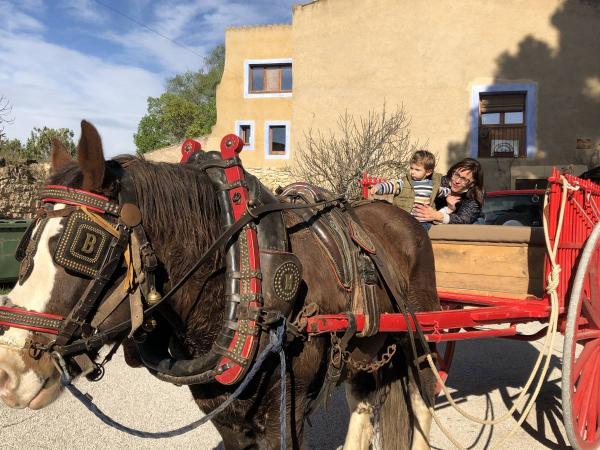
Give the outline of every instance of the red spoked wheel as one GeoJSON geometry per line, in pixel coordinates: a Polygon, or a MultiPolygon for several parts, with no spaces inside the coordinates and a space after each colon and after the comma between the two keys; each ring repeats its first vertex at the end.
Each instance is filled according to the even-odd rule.
{"type": "Polygon", "coordinates": [[[596,449],[600,448],[600,281],[599,277],[600,251],[600,224],[596,224],[588,240],[581,255],[573,285],[568,309],[563,353],[562,395],[563,416],[567,435],[573,448],[581,450],[596,449]]]}

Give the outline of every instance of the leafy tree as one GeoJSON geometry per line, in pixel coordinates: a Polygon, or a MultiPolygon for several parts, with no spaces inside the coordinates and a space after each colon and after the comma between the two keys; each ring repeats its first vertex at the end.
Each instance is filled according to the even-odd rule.
{"type": "Polygon", "coordinates": [[[51,139],[55,137],[59,138],[65,145],[72,155],[74,156],[76,152],[76,146],[73,140],[74,134],[72,130],[65,128],[54,129],[44,126],[43,128],[35,127],[33,128],[22,152],[25,158],[41,161],[49,160],[51,149],[51,139]]]}
{"type": "Polygon", "coordinates": [[[178,142],[188,137],[195,137],[209,133],[216,120],[216,88],[222,76],[224,64],[224,45],[215,47],[205,61],[205,67],[197,72],[189,71],[175,76],[167,82],[166,92],[157,98],[149,97],[148,102],[147,113],[141,120],[134,138],[138,150],[140,154],[178,142]]]}
{"type": "Polygon", "coordinates": [[[0,158],[11,162],[20,160],[24,159],[23,147],[21,143],[18,139],[14,139],[10,140],[0,137],[0,158]]]}

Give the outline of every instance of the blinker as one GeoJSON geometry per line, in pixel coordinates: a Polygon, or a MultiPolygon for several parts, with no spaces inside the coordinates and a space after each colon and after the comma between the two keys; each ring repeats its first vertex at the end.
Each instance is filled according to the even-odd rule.
{"type": "Polygon", "coordinates": [[[54,260],[57,264],[70,271],[87,277],[94,278],[102,266],[105,255],[112,239],[112,235],[89,216],[84,211],[76,210],[70,216],[58,243],[54,256],[54,260]]]}

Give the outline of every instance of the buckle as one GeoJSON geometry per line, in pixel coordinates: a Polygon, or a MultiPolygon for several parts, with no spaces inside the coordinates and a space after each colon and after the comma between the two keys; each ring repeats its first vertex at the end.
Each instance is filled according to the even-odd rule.
{"type": "Polygon", "coordinates": [[[284,317],[280,311],[272,310],[266,310],[262,309],[259,311],[257,323],[261,328],[266,330],[272,328],[276,324],[280,322],[284,317]]]}

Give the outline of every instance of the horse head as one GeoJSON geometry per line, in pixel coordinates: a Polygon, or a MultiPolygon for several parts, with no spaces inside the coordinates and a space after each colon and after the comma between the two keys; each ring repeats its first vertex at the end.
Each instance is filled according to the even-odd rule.
{"type": "MultiPolygon", "coordinates": [[[[22,260],[18,284],[6,295],[0,298],[0,306],[24,319],[28,326],[0,326],[0,398],[9,407],[39,409],[53,402],[61,392],[60,373],[51,353],[60,338],[59,327],[54,330],[46,330],[48,322],[57,322],[62,318],[62,327],[77,303],[89,292],[94,280],[92,269],[98,267],[96,259],[102,259],[106,248],[113,236],[105,230],[97,233],[99,226],[86,228],[85,220],[88,216],[104,226],[113,226],[117,220],[113,217],[109,218],[90,207],[82,207],[57,195],[55,199],[37,210],[36,218],[20,247],[22,260]],[[69,265],[64,255],[78,252],[82,259],[80,268],[75,261],[69,265]],[[74,219],[74,215],[83,213],[81,225],[67,229],[74,219]]],[[[95,128],[86,121],[82,121],[77,161],[73,160],[62,143],[56,138],[52,143],[51,174],[45,191],[51,188],[58,192],[83,193],[99,200],[114,197],[114,178],[105,162],[100,137],[95,128]]],[[[127,319],[129,312],[128,302],[123,302],[102,326],[106,327],[127,319]]],[[[126,272],[122,260],[116,265],[110,284],[123,278],[126,272]]],[[[80,326],[69,336],[62,338],[64,344],[85,334],[85,330],[80,326]]],[[[70,368],[70,374],[81,373],[80,369],[70,368]]],[[[112,289],[107,284],[102,291],[112,289]]],[[[78,321],[74,316],[72,326],[78,321]]],[[[70,366],[70,358],[65,358],[70,366]]]]}

